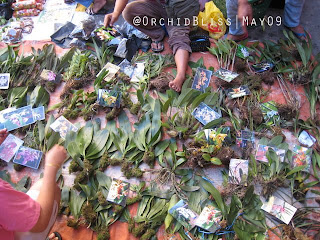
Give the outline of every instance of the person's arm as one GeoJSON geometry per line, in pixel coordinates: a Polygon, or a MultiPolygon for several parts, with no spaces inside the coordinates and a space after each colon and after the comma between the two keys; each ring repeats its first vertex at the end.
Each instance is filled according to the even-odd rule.
{"type": "Polygon", "coordinates": [[[40,192],[37,202],[40,204],[40,215],[38,220],[35,226],[31,230],[31,232],[40,232],[44,231],[47,227],[49,223],[52,213],[54,200],[55,196],[56,182],[56,176],[57,172],[65,160],[67,155],[63,146],[56,145],[46,154],[45,163],[44,175],[40,192]]]}
{"type": "Polygon", "coordinates": [[[250,4],[249,5],[248,0],[238,0],[238,19],[239,19],[241,23],[243,23],[243,19],[247,17],[250,23],[252,19],[252,8],[250,4]]]}
{"type": "Polygon", "coordinates": [[[114,9],[113,13],[107,14],[105,16],[104,21],[104,25],[105,27],[112,26],[118,19],[128,2],[128,0],[116,0],[114,9]]]}
{"type": "Polygon", "coordinates": [[[0,132],[0,145],[1,145],[8,135],[8,133],[6,129],[1,129],[0,132]]]}

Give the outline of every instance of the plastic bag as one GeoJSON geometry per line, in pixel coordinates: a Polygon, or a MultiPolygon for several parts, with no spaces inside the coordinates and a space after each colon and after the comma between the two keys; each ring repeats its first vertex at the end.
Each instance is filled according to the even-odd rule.
{"type": "Polygon", "coordinates": [[[7,20],[8,20],[12,17],[13,11],[11,7],[11,3],[4,3],[0,4],[0,17],[5,18],[7,20]]]}
{"type": "Polygon", "coordinates": [[[8,28],[3,36],[3,42],[10,44],[13,43],[19,43],[21,41],[22,37],[22,31],[23,30],[19,29],[8,28]]]}
{"type": "Polygon", "coordinates": [[[127,38],[131,38],[134,34],[135,35],[139,38],[144,39],[149,39],[149,37],[145,34],[140,31],[132,26],[128,22],[124,21],[122,25],[116,25],[115,27],[120,34],[127,38]]]}
{"type": "Polygon", "coordinates": [[[16,11],[14,11],[13,16],[17,18],[19,17],[34,16],[38,16],[40,12],[41,11],[35,8],[31,8],[33,9],[24,9],[16,11]]]}
{"type": "Polygon", "coordinates": [[[71,32],[70,37],[73,38],[77,38],[87,40],[94,34],[92,34],[96,26],[94,17],[93,16],[89,16],[81,21],[81,24],[75,27],[73,31],[71,32]]]}
{"type": "Polygon", "coordinates": [[[17,2],[12,4],[12,6],[15,11],[25,9],[29,9],[36,8],[37,4],[36,6],[36,1],[34,0],[28,0],[30,1],[17,2]]]}
{"type": "Polygon", "coordinates": [[[70,43],[69,46],[71,47],[69,48],[74,47],[79,48],[81,50],[85,50],[86,48],[86,42],[83,41],[77,38],[73,38],[70,43]]]}
{"type": "Polygon", "coordinates": [[[120,42],[114,55],[121,58],[125,58],[127,53],[127,49],[126,45],[128,40],[129,39],[123,38],[120,42]]]}
{"type": "Polygon", "coordinates": [[[205,9],[204,11],[199,13],[198,18],[198,26],[207,31],[208,31],[211,38],[218,39],[222,37],[225,34],[226,30],[226,25],[225,23],[226,21],[221,11],[216,6],[212,1],[205,3],[205,9]]]}

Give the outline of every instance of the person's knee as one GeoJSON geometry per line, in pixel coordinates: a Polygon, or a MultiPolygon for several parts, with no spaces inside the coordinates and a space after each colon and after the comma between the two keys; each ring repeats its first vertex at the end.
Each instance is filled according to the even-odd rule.
{"type": "Polygon", "coordinates": [[[172,31],[170,32],[170,36],[168,42],[174,54],[175,54],[178,49],[182,49],[188,51],[190,54],[191,50],[190,44],[189,31],[187,30],[175,30],[177,31],[172,31]]]}
{"type": "Polygon", "coordinates": [[[134,16],[135,18],[135,12],[137,11],[135,11],[137,7],[137,2],[132,2],[128,4],[127,4],[125,8],[122,13],[123,17],[128,23],[132,23],[134,16]]]}
{"type": "Polygon", "coordinates": [[[238,1],[236,0],[227,0],[226,3],[226,7],[228,14],[236,13],[238,10],[238,1]]]}

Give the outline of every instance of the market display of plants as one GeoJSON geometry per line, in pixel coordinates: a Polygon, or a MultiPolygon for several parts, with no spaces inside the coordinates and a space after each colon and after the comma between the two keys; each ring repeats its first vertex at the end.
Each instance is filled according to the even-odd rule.
{"type": "MultiPolygon", "coordinates": [[[[10,129],[10,138],[0,146],[0,155],[2,168],[12,160],[16,171],[21,171],[24,167],[39,168],[43,154],[57,143],[65,146],[69,154],[68,173],[57,176],[62,189],[60,213],[69,216],[68,226],[76,228],[84,224],[98,233],[98,239],[110,239],[109,228],[116,221],[128,222],[129,233],[140,239],[156,239],[159,228],[164,224],[167,240],[179,235],[181,239],[265,239],[271,231],[282,239],[307,239],[316,233],[319,238],[320,222],[318,207],[309,207],[309,200],[316,202],[318,194],[320,159],[320,119],[318,109],[320,97],[320,55],[311,57],[312,42],[301,42],[289,33],[285,32],[285,38],[276,43],[269,41],[246,46],[227,40],[219,40],[209,51],[218,59],[219,69],[206,69],[202,59],[188,64],[192,69],[192,77],[188,75],[180,94],[168,89],[168,84],[176,72],[165,73],[164,69],[174,65],[173,57],[148,53],[139,54],[130,62],[115,63],[114,50],[105,45],[99,46],[94,42],[89,50],[70,49],[62,58],[57,56],[53,45],[46,45],[40,50],[33,49],[31,56],[18,55],[19,46],[8,46],[0,51],[0,93],[0,127],[10,129]],[[310,107],[310,118],[305,121],[299,118],[301,104],[294,88],[303,85],[310,107]],[[281,104],[266,100],[276,81],[287,103],[281,104]],[[60,93],[60,101],[48,108],[51,92],[60,93]],[[114,166],[120,166],[122,174],[118,176],[110,175],[114,166]],[[137,215],[130,215],[129,210],[131,204],[138,204],[137,215]],[[290,133],[297,138],[296,145],[285,139],[290,133]],[[66,175],[75,176],[71,186],[67,185],[66,175]],[[217,171],[222,175],[223,183],[215,183],[217,171]],[[79,117],[87,121],[83,127],[78,123],[79,117]],[[211,80],[218,89],[213,90],[211,80]]],[[[21,191],[27,191],[31,180],[27,176],[16,183],[12,183],[9,172],[2,170],[0,176],[21,191]]]]}

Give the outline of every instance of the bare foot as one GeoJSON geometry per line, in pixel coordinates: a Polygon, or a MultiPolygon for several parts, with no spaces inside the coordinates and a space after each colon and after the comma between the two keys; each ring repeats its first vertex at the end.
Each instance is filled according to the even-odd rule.
{"type": "Polygon", "coordinates": [[[181,91],[181,88],[185,80],[185,77],[179,77],[177,76],[173,81],[169,82],[169,87],[173,89],[174,91],[179,92],[181,91]]]}
{"type": "Polygon", "coordinates": [[[295,35],[295,36],[301,40],[308,41],[308,39],[305,33],[305,32],[304,28],[300,25],[296,26],[298,27],[289,27],[289,28],[295,35]]]}
{"type": "Polygon", "coordinates": [[[57,240],[60,238],[56,237],[55,233],[51,233],[47,238],[46,240],[57,240]]]}
{"type": "Polygon", "coordinates": [[[235,41],[240,41],[244,40],[248,38],[248,33],[245,33],[241,35],[235,35],[229,34],[227,35],[227,39],[235,41]]]}
{"type": "Polygon", "coordinates": [[[303,34],[304,32],[304,28],[300,25],[299,25],[296,27],[289,28],[290,30],[296,33],[300,33],[303,34]]]}
{"type": "Polygon", "coordinates": [[[103,8],[106,3],[106,0],[95,0],[93,4],[92,10],[95,14],[99,12],[99,10],[103,8]]]}

